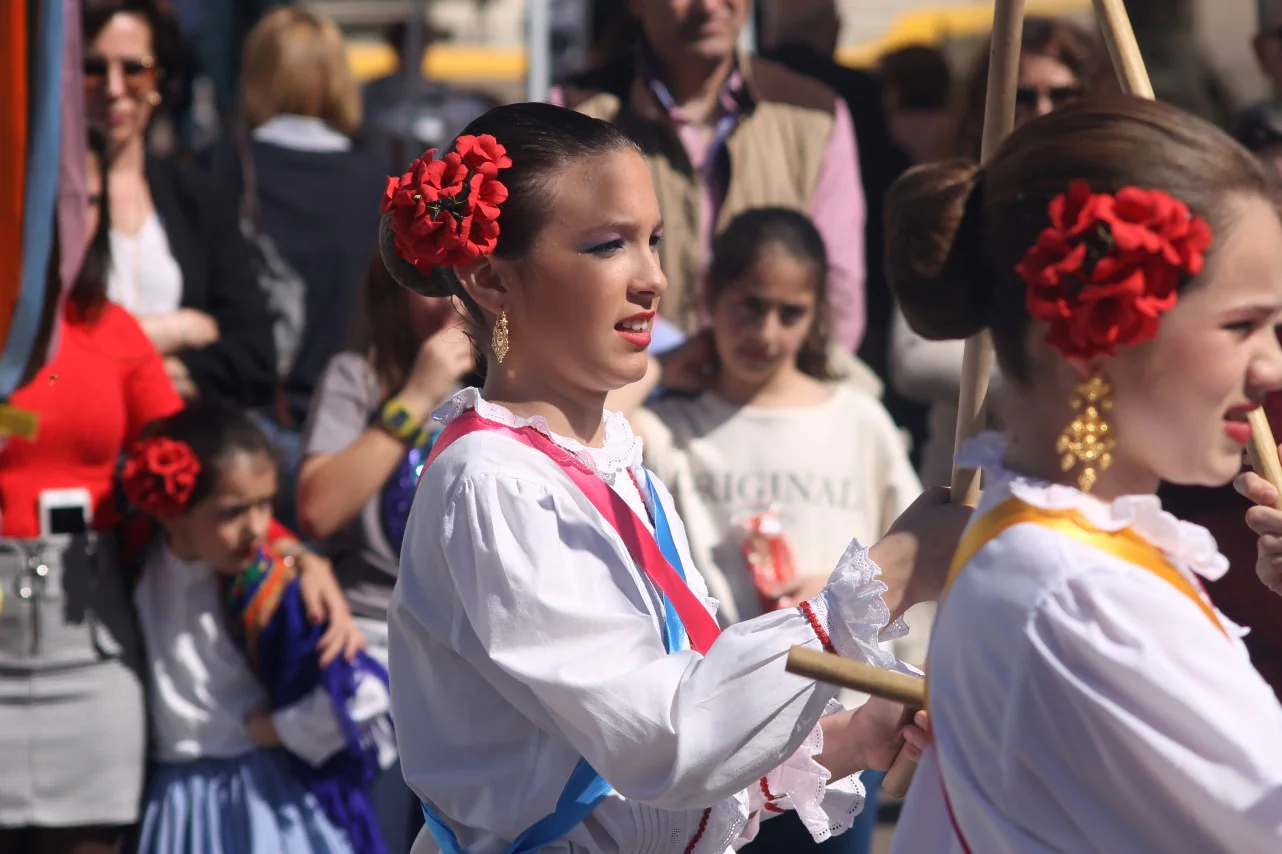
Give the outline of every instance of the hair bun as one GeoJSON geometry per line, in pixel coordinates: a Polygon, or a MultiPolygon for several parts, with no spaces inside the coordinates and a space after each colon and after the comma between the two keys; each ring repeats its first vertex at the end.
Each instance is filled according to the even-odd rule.
{"type": "Polygon", "coordinates": [[[451,271],[436,268],[430,275],[423,273],[413,265],[400,257],[395,248],[395,237],[391,229],[391,214],[385,214],[381,217],[379,229],[379,250],[384,266],[398,284],[423,296],[440,298],[452,296],[454,292],[448,277],[453,275],[451,271]]]}
{"type": "Polygon", "coordinates": [[[994,286],[982,269],[981,257],[979,167],[971,161],[956,159],[917,166],[902,175],[888,190],[886,198],[886,274],[888,283],[910,327],[925,339],[940,340],[967,338],[987,328],[994,286]]]}

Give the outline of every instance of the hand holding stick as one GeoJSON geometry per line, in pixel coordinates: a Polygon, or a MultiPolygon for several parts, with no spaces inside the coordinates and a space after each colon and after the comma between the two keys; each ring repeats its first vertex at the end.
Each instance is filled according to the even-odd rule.
{"type": "MultiPolygon", "coordinates": [[[[910,724],[915,711],[925,707],[924,680],[868,665],[838,656],[795,646],[790,650],[786,665],[787,672],[901,703],[906,706],[901,726],[910,724]]],[[[882,783],[881,790],[894,797],[903,797],[906,793],[916,766],[901,750],[888,771],[882,783]]]]}

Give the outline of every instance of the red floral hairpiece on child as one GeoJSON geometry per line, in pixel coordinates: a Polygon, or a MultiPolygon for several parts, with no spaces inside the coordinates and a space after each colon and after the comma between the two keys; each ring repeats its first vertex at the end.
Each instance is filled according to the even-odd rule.
{"type": "Polygon", "coordinates": [[[437,149],[431,149],[410,164],[408,171],[399,177],[389,177],[381,207],[382,213],[391,215],[390,225],[397,254],[425,275],[437,266],[462,266],[493,252],[498,240],[500,206],[508,197],[507,188],[497,178],[498,171],[513,165],[504,148],[492,135],[458,137],[453,150],[436,160],[437,149]]]}
{"type": "Polygon", "coordinates": [[[1088,360],[1154,338],[1162,314],[1176,306],[1180,282],[1201,272],[1212,235],[1206,220],[1192,214],[1183,202],[1160,190],[1126,187],[1113,194],[1092,192],[1086,181],[1077,180],[1049,203],[1051,225],[1043,230],[1015,269],[1028,286],[1027,307],[1031,317],[1049,324],[1047,341],[1067,357],[1088,360]]]}
{"type": "Polygon", "coordinates": [[[131,504],[150,515],[161,518],[173,518],[183,513],[194,489],[201,467],[199,459],[187,443],[165,437],[155,437],[138,442],[130,452],[122,470],[122,487],[126,498],[131,504]]]}

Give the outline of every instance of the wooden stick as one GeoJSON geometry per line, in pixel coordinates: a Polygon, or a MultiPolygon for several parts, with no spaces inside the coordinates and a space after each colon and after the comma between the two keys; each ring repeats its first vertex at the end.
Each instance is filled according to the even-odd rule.
{"type": "Polygon", "coordinates": [[[924,683],[922,679],[872,666],[836,655],[812,650],[799,646],[795,646],[790,649],[785,668],[789,673],[855,690],[903,704],[913,710],[925,707],[924,683]]]}
{"type": "Polygon", "coordinates": [[[1124,93],[1151,100],[1155,98],[1153,88],[1122,0],[1094,0],[1096,18],[1115,71],[1124,93]]]}
{"type": "Polygon", "coordinates": [[[1282,510],[1282,464],[1279,460],[1278,447],[1263,409],[1257,409],[1248,414],[1248,418],[1252,432],[1248,450],[1253,468],[1273,485],[1279,496],[1273,508],[1282,510]]]}
{"type": "MultiPolygon", "coordinates": [[[[981,144],[981,164],[991,159],[1013,126],[1020,49],[1025,8],[1024,0],[996,0],[987,86],[984,123],[981,144]]],[[[984,428],[990,374],[993,362],[992,342],[986,331],[966,341],[965,345],[955,438],[955,451],[959,451],[964,443],[984,428]]],[[[972,470],[959,469],[954,462],[951,484],[951,501],[972,506],[978,502],[980,487],[979,472],[972,470]]]]}

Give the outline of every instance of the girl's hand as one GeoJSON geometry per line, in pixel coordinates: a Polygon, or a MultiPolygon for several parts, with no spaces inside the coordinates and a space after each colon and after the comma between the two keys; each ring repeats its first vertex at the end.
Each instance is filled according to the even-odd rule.
{"type": "Polygon", "coordinates": [[[264,709],[255,709],[247,718],[245,722],[245,728],[252,741],[260,747],[269,748],[281,746],[281,741],[270,712],[264,709]]]}
{"type": "Polygon", "coordinates": [[[277,540],[272,546],[276,551],[294,557],[297,565],[301,594],[310,619],[317,624],[328,622],[329,626],[317,645],[321,666],[325,667],[340,655],[350,662],[366,645],[365,638],[355,623],[345,597],[334,575],[329,561],[309,550],[303,549],[297,540],[277,540]]]}
{"type": "Polygon", "coordinates": [[[941,593],[960,537],[973,512],[972,508],[950,503],[948,488],[938,487],[926,491],[895,520],[885,537],[869,549],[869,556],[882,570],[882,580],[889,588],[883,596],[895,619],[913,605],[937,599],[941,593]]]}
{"type": "Polygon", "coordinates": [[[1265,478],[1254,472],[1245,472],[1237,477],[1234,482],[1235,489],[1245,497],[1260,505],[1249,509],[1246,514],[1246,524],[1258,536],[1256,572],[1264,585],[1274,592],[1282,595],[1282,510],[1273,509],[1278,497],[1278,492],[1265,478]]]}
{"type": "Polygon", "coordinates": [[[418,354],[399,396],[414,408],[421,410],[421,417],[425,420],[441,400],[450,393],[462,378],[475,367],[475,357],[473,345],[461,323],[449,325],[430,336],[420,345],[418,354]]]}
{"type": "Polygon", "coordinates": [[[162,355],[171,355],[186,348],[199,349],[219,340],[220,331],[216,321],[208,314],[195,309],[184,308],[173,312],[139,318],[139,323],[145,333],[162,355]]]}
{"type": "Polygon", "coordinates": [[[917,711],[908,725],[904,725],[904,706],[888,700],[874,697],[852,715],[851,726],[855,732],[855,744],[862,748],[862,767],[877,770],[888,770],[902,749],[908,759],[917,763],[930,740],[929,718],[924,710],[917,711]]]}
{"type": "Polygon", "coordinates": [[[809,576],[795,579],[781,586],[775,591],[774,596],[779,608],[795,607],[819,595],[827,586],[828,578],[824,576],[809,576]]]}
{"type": "Polygon", "coordinates": [[[678,347],[659,356],[658,360],[662,370],[661,383],[668,389],[689,392],[702,391],[711,387],[716,379],[718,359],[711,329],[706,329],[689,338],[678,347]]]}

